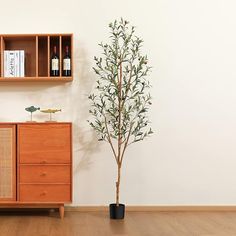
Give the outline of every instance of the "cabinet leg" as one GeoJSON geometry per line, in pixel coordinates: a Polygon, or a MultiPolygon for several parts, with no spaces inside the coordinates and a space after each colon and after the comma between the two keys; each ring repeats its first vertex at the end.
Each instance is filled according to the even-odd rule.
{"type": "Polygon", "coordinates": [[[65,218],[64,217],[64,205],[62,205],[59,207],[59,211],[61,219],[65,218]]]}

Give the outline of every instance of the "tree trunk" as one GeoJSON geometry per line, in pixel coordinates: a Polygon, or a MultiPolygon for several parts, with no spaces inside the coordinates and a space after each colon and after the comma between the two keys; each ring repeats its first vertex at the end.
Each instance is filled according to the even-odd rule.
{"type": "Polygon", "coordinates": [[[119,206],[119,198],[120,188],[120,184],[121,170],[121,166],[122,165],[118,164],[118,175],[116,185],[116,205],[119,206]]]}
{"type": "Polygon", "coordinates": [[[122,99],[122,58],[120,58],[120,65],[119,70],[120,68],[119,81],[119,85],[118,89],[119,93],[118,100],[118,110],[119,114],[118,121],[118,154],[117,159],[118,159],[117,163],[118,169],[118,175],[116,185],[116,205],[119,206],[119,199],[120,185],[121,167],[121,156],[122,138],[121,131],[122,113],[121,109],[122,99]]]}

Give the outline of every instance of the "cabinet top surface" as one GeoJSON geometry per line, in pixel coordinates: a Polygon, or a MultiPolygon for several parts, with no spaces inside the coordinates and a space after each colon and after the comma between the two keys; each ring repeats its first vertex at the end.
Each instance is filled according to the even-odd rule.
{"type": "Polygon", "coordinates": [[[36,33],[34,34],[0,34],[0,36],[5,37],[16,37],[20,36],[20,37],[35,36],[71,36],[74,34],[72,33],[38,33],[38,34],[36,33]]]}
{"type": "Polygon", "coordinates": [[[8,124],[10,125],[14,124],[12,125],[17,124],[32,125],[40,125],[38,124],[42,125],[41,124],[45,125],[60,124],[72,124],[72,122],[0,122],[0,125],[8,125],[8,124]]]}

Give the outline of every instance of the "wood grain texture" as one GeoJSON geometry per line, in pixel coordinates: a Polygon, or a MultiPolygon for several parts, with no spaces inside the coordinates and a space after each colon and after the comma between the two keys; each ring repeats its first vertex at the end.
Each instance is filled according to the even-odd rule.
{"type": "Polygon", "coordinates": [[[39,49],[38,42],[39,44],[38,40],[38,36],[36,34],[36,49],[35,47],[36,55],[36,60],[35,61],[36,65],[35,63],[36,73],[36,77],[40,76],[39,75],[39,69],[38,71],[39,65],[39,60],[38,53],[39,55],[38,51],[39,49]]]}
{"type": "Polygon", "coordinates": [[[59,73],[61,78],[62,74],[62,62],[63,58],[62,57],[62,49],[63,51],[62,44],[62,36],[59,36],[59,73]]]}
{"type": "Polygon", "coordinates": [[[71,59],[71,74],[73,78],[73,74],[75,66],[74,67],[75,62],[73,61],[75,61],[73,56],[74,54],[73,47],[74,49],[74,38],[72,34],[71,36],[70,39],[71,37],[70,43],[71,41],[71,56],[72,54],[71,59]]]}
{"type": "Polygon", "coordinates": [[[0,83],[3,82],[3,83],[16,82],[69,82],[73,81],[73,78],[71,77],[40,77],[9,77],[11,78],[3,77],[5,78],[0,78],[0,83]]]}
{"type": "MultiPolygon", "coordinates": [[[[134,206],[126,205],[126,211],[131,212],[236,212],[236,206],[234,205],[158,205],[148,206],[142,205],[134,206]]],[[[67,206],[65,211],[80,212],[102,212],[107,211],[109,210],[109,206],[67,206]]]]}
{"type": "Polygon", "coordinates": [[[5,50],[24,50],[25,52],[25,76],[28,77],[36,77],[36,36],[32,36],[22,37],[18,36],[14,37],[10,37],[6,36],[7,37],[3,37],[3,39],[5,43],[5,50]]]}
{"type": "Polygon", "coordinates": [[[3,76],[4,63],[3,62],[4,56],[3,49],[4,51],[3,44],[3,37],[0,37],[0,77],[4,77],[3,76]]]}
{"type": "Polygon", "coordinates": [[[212,213],[206,212],[196,213],[188,212],[190,213],[177,212],[173,213],[169,212],[158,213],[142,212],[128,212],[124,220],[110,220],[107,212],[66,212],[65,217],[63,221],[60,220],[57,212],[35,212],[0,212],[0,236],[17,236],[21,235],[28,236],[36,235],[59,236],[95,236],[110,236],[114,235],[127,236],[236,236],[236,213],[228,212],[220,213],[216,212],[212,213]]]}
{"type": "Polygon", "coordinates": [[[43,208],[48,206],[49,204],[53,207],[60,208],[60,213],[62,219],[64,215],[64,203],[70,203],[72,200],[72,126],[71,122],[50,123],[29,123],[1,122],[0,125],[0,208],[19,208],[36,207],[43,208]],[[20,157],[23,157],[23,164],[20,163],[20,157]],[[17,150],[17,164],[16,161],[16,148],[17,150]],[[16,138],[16,126],[18,135],[16,138]],[[16,140],[18,141],[16,146],[16,140]],[[17,183],[16,181],[17,174],[17,183]]]}
{"type": "Polygon", "coordinates": [[[48,66],[47,70],[48,68],[47,73],[48,77],[50,77],[50,61],[51,57],[50,50],[51,45],[50,44],[50,37],[48,34],[47,39],[47,62],[48,66]]]}
{"type": "Polygon", "coordinates": [[[61,219],[65,218],[64,217],[64,211],[65,213],[64,205],[62,205],[59,207],[59,211],[61,219]]]}
{"type": "Polygon", "coordinates": [[[54,123],[47,125],[26,125],[22,124],[18,125],[18,144],[19,158],[20,164],[28,163],[33,164],[33,163],[42,164],[58,164],[62,163],[67,164],[71,163],[71,130],[68,126],[63,124],[54,123]]]}
{"type": "Polygon", "coordinates": [[[20,165],[19,173],[20,171],[19,179],[20,183],[65,183],[70,184],[71,181],[70,176],[71,175],[70,168],[71,170],[70,165],[20,165]]]}
{"type": "MultiPolygon", "coordinates": [[[[0,34],[0,50],[1,54],[0,63],[0,82],[8,83],[11,82],[50,82],[69,82],[73,81],[73,74],[69,77],[64,77],[60,74],[57,78],[53,77],[50,77],[50,56],[52,51],[51,47],[50,38],[56,38],[67,37],[72,38],[73,34],[64,34],[0,34]],[[3,68],[4,68],[3,55],[3,50],[25,50],[25,61],[26,65],[25,70],[25,77],[19,78],[8,78],[4,77],[3,68]]],[[[72,61],[72,57],[73,59],[72,47],[70,53],[72,61]]],[[[60,64],[62,58],[60,56],[60,64]]],[[[59,48],[59,42],[58,45],[59,48]]]]}
{"type": "Polygon", "coordinates": [[[42,209],[40,208],[47,209],[54,209],[58,208],[58,210],[60,206],[63,205],[63,202],[54,203],[46,202],[36,202],[32,203],[28,202],[9,202],[7,203],[1,203],[0,206],[0,212],[3,209],[8,210],[19,209],[17,208],[24,209],[28,209],[33,208],[42,209]]]}
{"type": "Polygon", "coordinates": [[[19,201],[24,202],[69,202],[71,201],[71,197],[70,184],[20,184],[19,187],[19,201]]]}

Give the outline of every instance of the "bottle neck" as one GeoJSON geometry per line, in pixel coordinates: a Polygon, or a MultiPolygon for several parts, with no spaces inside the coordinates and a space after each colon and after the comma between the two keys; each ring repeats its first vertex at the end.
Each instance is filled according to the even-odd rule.
{"type": "Polygon", "coordinates": [[[65,50],[66,56],[69,56],[69,48],[70,47],[66,46],[66,52],[65,50]]]}
{"type": "Polygon", "coordinates": [[[54,46],[53,51],[54,55],[58,54],[57,53],[57,49],[56,46],[54,46]]]}

